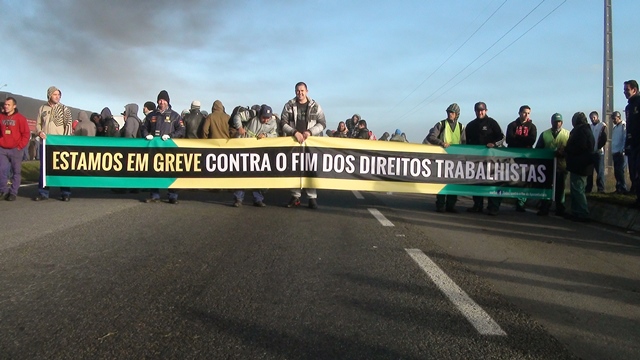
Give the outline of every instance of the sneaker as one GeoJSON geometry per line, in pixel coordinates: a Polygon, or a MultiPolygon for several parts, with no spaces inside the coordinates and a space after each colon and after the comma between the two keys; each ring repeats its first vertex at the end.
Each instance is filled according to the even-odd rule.
{"type": "Polygon", "coordinates": [[[310,200],[309,198],[308,207],[311,209],[316,209],[318,208],[317,201],[315,198],[311,198],[310,200]]]}
{"type": "Polygon", "coordinates": [[[148,198],[143,201],[146,203],[156,203],[160,201],[160,199],[159,198],[155,198],[151,197],[152,198],[148,198]]]}
{"type": "Polygon", "coordinates": [[[235,200],[234,205],[233,203],[233,207],[234,207],[238,208],[242,206],[242,200],[235,200]]]}
{"type": "Polygon", "coordinates": [[[299,197],[292,196],[287,206],[289,208],[296,207],[300,206],[300,201],[299,197]]]}
{"type": "Polygon", "coordinates": [[[49,199],[49,197],[41,195],[39,195],[34,198],[33,197],[33,201],[44,201],[49,199]]]}
{"type": "Polygon", "coordinates": [[[60,200],[64,202],[68,202],[70,201],[70,197],[66,195],[62,195],[60,198],[60,200]]]}
{"type": "Polygon", "coordinates": [[[262,201],[257,201],[253,203],[254,206],[259,207],[266,207],[266,204],[262,201]]]}
{"type": "Polygon", "coordinates": [[[453,213],[459,213],[459,211],[454,207],[450,207],[452,208],[446,208],[446,212],[453,213]]]}
{"type": "Polygon", "coordinates": [[[177,198],[170,198],[168,202],[170,203],[168,204],[172,204],[177,205],[179,203],[177,198]]]}
{"type": "Polygon", "coordinates": [[[499,212],[499,210],[494,208],[492,208],[488,210],[488,215],[493,216],[497,216],[499,212]]]}
{"type": "Polygon", "coordinates": [[[16,199],[16,195],[12,194],[8,194],[10,195],[7,195],[5,199],[8,201],[15,201],[16,199]]]}
{"type": "Polygon", "coordinates": [[[482,213],[483,211],[484,210],[480,207],[472,206],[474,207],[467,208],[467,212],[476,213],[482,213]]]}

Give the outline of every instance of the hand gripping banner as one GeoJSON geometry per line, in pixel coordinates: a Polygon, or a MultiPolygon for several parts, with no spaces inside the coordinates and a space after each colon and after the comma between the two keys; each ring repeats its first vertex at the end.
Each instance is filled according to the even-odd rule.
{"type": "Polygon", "coordinates": [[[235,189],[276,188],[306,188],[464,195],[471,196],[523,197],[552,200],[555,172],[554,151],[535,149],[490,149],[482,146],[456,145],[445,148],[429,145],[354,139],[311,137],[301,146],[291,137],[259,139],[233,139],[227,140],[183,139],[155,140],[70,136],[48,136],[44,144],[44,180],[46,186],[114,188],[235,189]]]}

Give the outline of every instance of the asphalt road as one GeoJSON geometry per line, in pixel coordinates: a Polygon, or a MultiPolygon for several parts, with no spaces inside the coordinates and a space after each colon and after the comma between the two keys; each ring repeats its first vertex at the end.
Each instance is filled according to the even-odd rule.
{"type": "Polygon", "coordinates": [[[0,358],[5,359],[160,359],[540,359],[587,358],[637,359],[640,353],[640,268],[638,236],[597,225],[581,225],[552,217],[541,219],[532,213],[520,214],[505,205],[499,217],[476,214],[435,214],[432,196],[319,191],[319,210],[284,208],[289,193],[276,189],[266,193],[267,208],[253,208],[249,194],[243,208],[233,208],[229,192],[181,191],[179,205],[141,203],[144,194],[115,194],[103,189],[75,189],[70,203],[53,200],[37,203],[28,200],[37,190],[26,186],[17,202],[0,202],[0,290],[0,358]]]}

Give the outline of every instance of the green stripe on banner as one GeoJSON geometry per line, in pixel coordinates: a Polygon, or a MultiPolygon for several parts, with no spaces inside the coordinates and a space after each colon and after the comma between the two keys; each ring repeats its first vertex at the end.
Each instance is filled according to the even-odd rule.
{"type": "Polygon", "coordinates": [[[74,136],[48,135],[46,140],[46,145],[57,146],[55,145],[76,146],[111,147],[146,148],[176,148],[178,147],[172,139],[164,141],[159,137],[155,137],[153,140],[126,138],[93,137],[85,136],[74,136]]]}
{"type": "Polygon", "coordinates": [[[490,186],[464,185],[447,185],[437,194],[444,195],[479,196],[494,197],[506,197],[517,198],[522,197],[540,199],[553,199],[553,189],[535,188],[522,188],[512,187],[490,186]]]}
{"type": "Polygon", "coordinates": [[[508,157],[530,159],[544,159],[553,158],[554,154],[554,150],[546,149],[536,149],[533,152],[532,149],[512,148],[493,148],[481,147],[473,145],[452,145],[445,149],[447,154],[454,155],[469,155],[489,157],[499,156],[500,157],[508,157]]]}
{"type": "Polygon", "coordinates": [[[92,177],[91,179],[81,176],[46,176],[46,186],[61,187],[83,187],[106,188],[156,188],[160,189],[169,188],[174,183],[176,179],[164,178],[146,178],[124,177],[92,177]],[[90,185],[88,185],[88,181],[90,181],[90,185]]]}

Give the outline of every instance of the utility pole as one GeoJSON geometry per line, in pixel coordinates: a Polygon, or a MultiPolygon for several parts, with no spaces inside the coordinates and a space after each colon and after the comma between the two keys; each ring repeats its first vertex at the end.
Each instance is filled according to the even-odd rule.
{"type": "Polygon", "coordinates": [[[602,116],[608,130],[608,140],[605,149],[605,175],[611,174],[613,169],[611,148],[611,144],[613,124],[611,119],[611,115],[614,110],[613,93],[613,50],[612,27],[612,7],[611,0],[604,0],[604,51],[603,74],[603,107],[602,116]]]}

